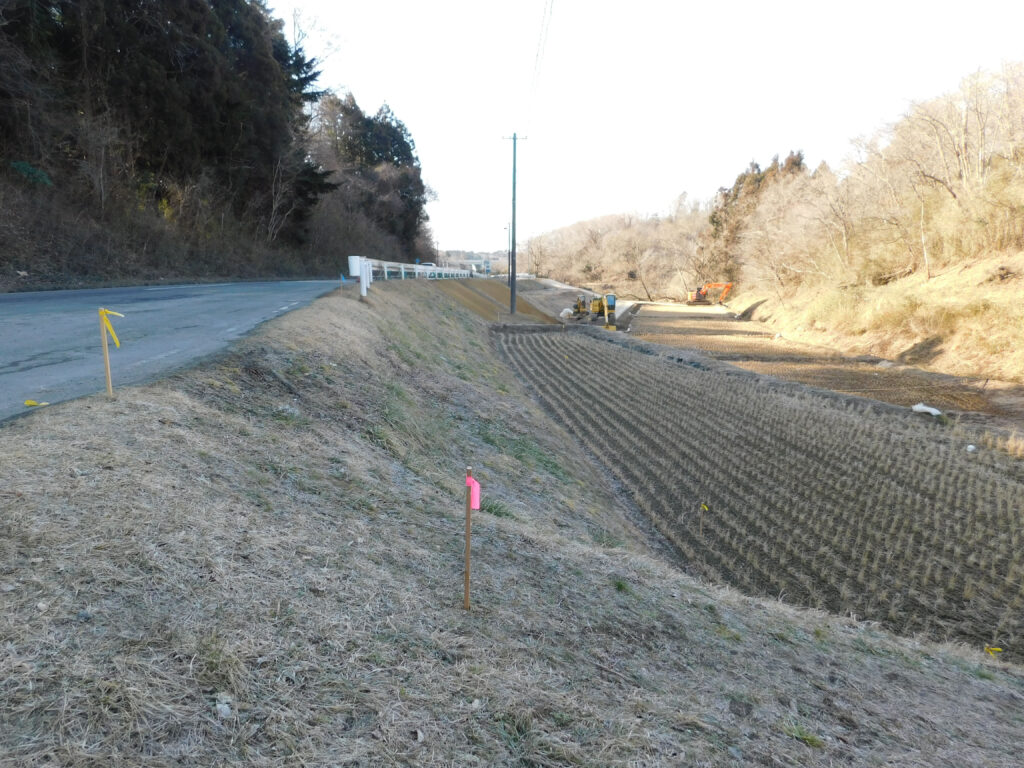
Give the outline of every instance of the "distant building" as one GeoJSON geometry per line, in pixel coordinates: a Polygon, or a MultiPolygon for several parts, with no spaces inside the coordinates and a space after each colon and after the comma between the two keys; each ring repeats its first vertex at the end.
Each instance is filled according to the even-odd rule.
{"type": "Polygon", "coordinates": [[[506,273],[508,269],[508,258],[506,252],[484,253],[457,251],[447,251],[440,254],[441,264],[445,266],[470,270],[480,275],[506,273]]]}

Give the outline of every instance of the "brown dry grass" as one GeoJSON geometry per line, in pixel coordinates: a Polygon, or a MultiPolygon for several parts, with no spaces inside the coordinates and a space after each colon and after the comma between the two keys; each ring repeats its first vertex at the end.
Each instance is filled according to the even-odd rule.
{"type": "Polygon", "coordinates": [[[800,340],[823,344],[853,354],[871,354],[954,375],[1024,383],[1024,253],[992,256],[947,269],[929,280],[920,272],[884,286],[815,289],[807,288],[782,303],[771,297],[754,316],[768,321],[770,329],[800,340]]]}
{"type": "Polygon", "coordinates": [[[510,314],[510,290],[506,282],[499,279],[473,279],[471,280],[450,280],[438,281],[438,286],[441,291],[489,322],[507,322],[553,323],[557,322],[549,315],[535,307],[521,296],[517,289],[516,316],[510,314]]]}
{"type": "Polygon", "coordinates": [[[711,589],[681,574],[632,510],[617,499],[579,447],[532,402],[486,344],[486,324],[428,284],[376,284],[368,303],[338,293],[272,323],[229,355],[160,383],[54,406],[0,428],[0,766],[748,765],[869,764],[1015,766],[1023,733],[1024,680],[1019,671],[972,651],[901,641],[869,626],[711,589]],[[475,517],[473,612],[462,611],[462,467],[474,464],[489,511],[475,517]]]}

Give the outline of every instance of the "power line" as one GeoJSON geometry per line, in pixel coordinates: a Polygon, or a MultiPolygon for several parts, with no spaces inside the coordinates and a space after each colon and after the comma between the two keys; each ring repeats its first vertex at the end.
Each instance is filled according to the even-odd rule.
{"type": "Polygon", "coordinates": [[[539,88],[540,78],[544,56],[546,50],[548,35],[553,8],[554,0],[546,0],[542,16],[541,24],[531,80],[529,95],[528,115],[531,119],[537,92],[539,88]]]}
{"type": "MultiPolygon", "coordinates": [[[[515,316],[517,308],[516,269],[516,206],[517,142],[521,138],[514,132],[511,138],[513,145],[512,186],[512,206],[509,237],[510,242],[509,259],[510,314],[515,316]]],[[[541,22],[540,32],[536,51],[527,108],[528,123],[532,122],[532,115],[540,80],[543,60],[546,47],[554,0],[546,0],[541,22]]]]}

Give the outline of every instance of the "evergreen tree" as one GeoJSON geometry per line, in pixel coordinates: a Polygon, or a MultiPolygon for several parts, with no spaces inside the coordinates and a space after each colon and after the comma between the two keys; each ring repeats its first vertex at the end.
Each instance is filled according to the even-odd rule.
{"type": "Polygon", "coordinates": [[[736,179],[732,187],[720,189],[716,198],[714,207],[709,217],[710,229],[701,234],[698,246],[697,274],[698,280],[737,280],[740,267],[736,259],[739,239],[750,216],[757,206],[763,189],[787,175],[806,173],[803,151],[791,151],[781,166],[777,154],[767,169],[762,169],[754,160],[736,179]]]}
{"type": "Polygon", "coordinates": [[[325,127],[337,158],[359,181],[356,197],[361,208],[382,230],[397,237],[409,259],[417,251],[417,241],[428,219],[425,208],[428,198],[413,140],[406,127],[385,104],[372,118],[364,113],[350,93],[343,101],[333,97],[331,124],[325,127]]]}

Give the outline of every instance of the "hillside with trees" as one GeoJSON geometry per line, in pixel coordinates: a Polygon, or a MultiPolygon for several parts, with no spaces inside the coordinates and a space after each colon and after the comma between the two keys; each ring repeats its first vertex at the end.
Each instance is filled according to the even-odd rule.
{"type": "Polygon", "coordinates": [[[300,46],[290,44],[262,0],[178,0],[158,4],[128,0],[84,1],[13,0],[0,6],[0,197],[6,214],[0,228],[0,290],[156,277],[336,274],[342,255],[363,250],[409,262],[432,251],[425,207],[428,198],[411,134],[386,105],[373,115],[364,114],[353,97],[316,90],[317,64],[300,46]]]}
{"type": "Polygon", "coordinates": [[[736,281],[736,306],[761,302],[757,315],[783,330],[859,352],[870,352],[960,373],[1015,379],[1024,378],[1024,300],[1024,65],[1012,65],[997,73],[978,72],[964,79],[957,90],[912,106],[902,118],[869,139],[853,141],[853,155],[841,168],[809,167],[798,150],[763,167],[754,161],[706,207],[690,206],[665,219],[607,218],[579,224],[532,240],[529,245],[554,278],[641,296],[683,298],[683,290],[711,279],[736,281]]]}
{"type": "Polygon", "coordinates": [[[689,203],[684,194],[677,202],[674,213],[670,216],[645,218],[631,215],[608,216],[575,224],[531,239],[527,244],[525,253],[532,272],[568,283],[596,290],[613,289],[622,295],[645,300],[682,297],[693,286],[696,267],[701,262],[700,235],[706,229],[709,210],[707,206],[689,203]]]}

